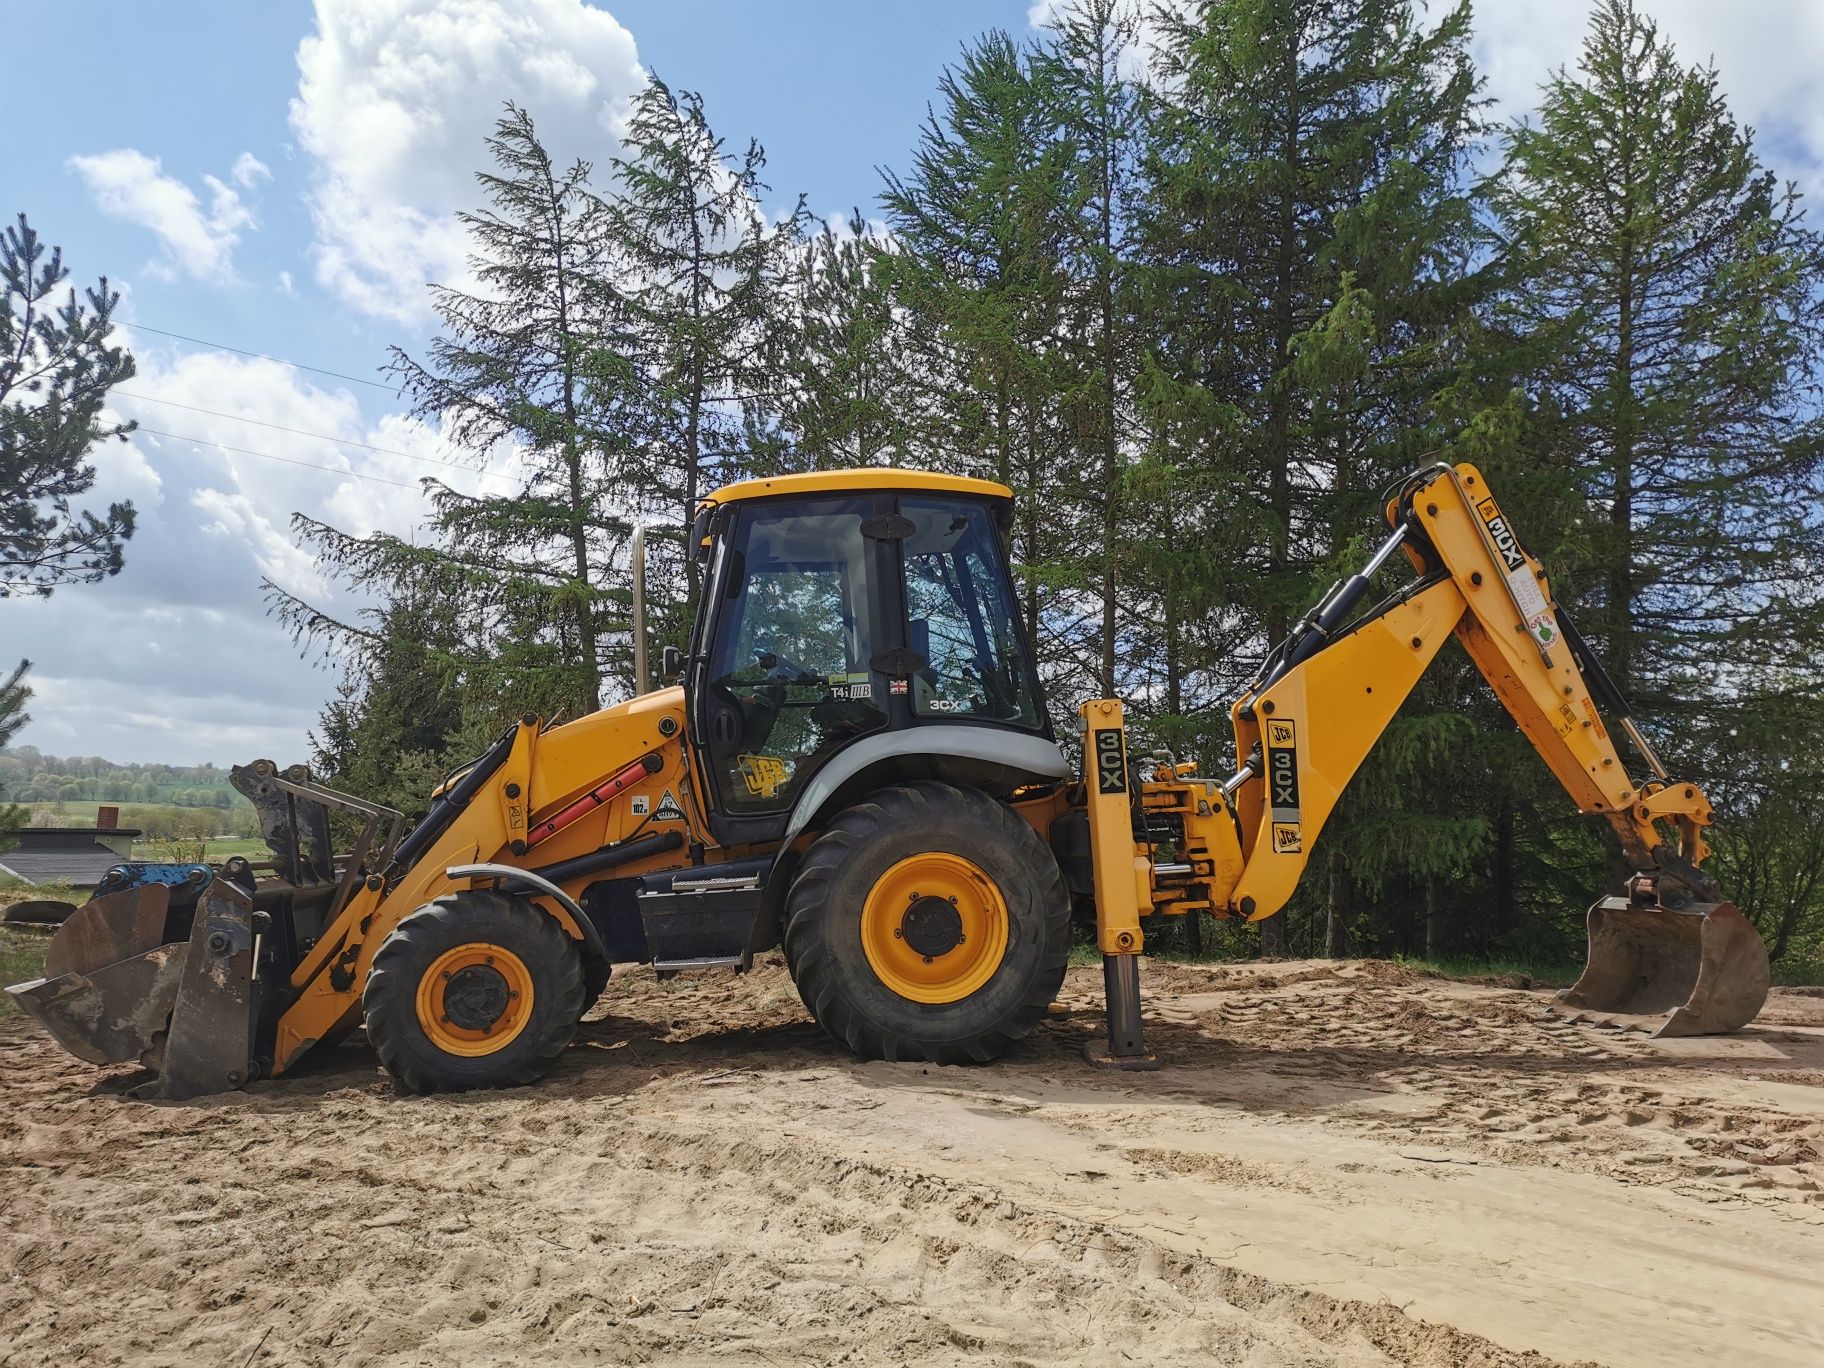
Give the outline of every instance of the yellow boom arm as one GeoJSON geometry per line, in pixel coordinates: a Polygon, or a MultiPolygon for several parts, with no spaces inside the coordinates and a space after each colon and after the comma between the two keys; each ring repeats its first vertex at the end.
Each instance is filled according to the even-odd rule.
{"type": "Polygon", "coordinates": [[[1479,471],[1467,464],[1435,467],[1411,477],[1386,509],[1392,532],[1362,572],[1337,584],[1266,659],[1257,678],[1230,708],[1239,766],[1227,781],[1193,777],[1189,767],[1166,762],[1141,775],[1135,794],[1112,794],[1096,782],[1097,756],[1114,746],[1106,731],[1120,726],[1119,704],[1099,699],[1084,705],[1087,798],[1096,868],[1097,937],[1105,955],[1132,955],[1140,949],[1139,915],[1198,912],[1260,920],[1281,910],[1293,893],[1316,841],[1342,792],[1449,635],[1453,633],[1580,810],[1607,818],[1643,880],[1669,875],[1691,894],[1714,899],[1714,886],[1697,870],[1708,851],[1701,832],[1712,820],[1709,801],[1695,784],[1673,783],[1625,714],[1625,702],[1553,602],[1545,571],[1521,544],[1479,471]],[[1372,576],[1401,549],[1419,576],[1379,605],[1361,614],[1372,576]],[[1599,700],[1636,743],[1653,777],[1632,778],[1598,709],[1599,700]],[[1168,853],[1148,834],[1157,826],[1174,833],[1168,853]],[[1134,859],[1151,877],[1123,877],[1134,859]]]}

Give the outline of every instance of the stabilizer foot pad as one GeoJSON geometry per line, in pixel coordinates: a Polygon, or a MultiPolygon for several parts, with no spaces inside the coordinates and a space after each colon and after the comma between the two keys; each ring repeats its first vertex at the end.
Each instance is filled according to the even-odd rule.
{"type": "Polygon", "coordinates": [[[1086,1061],[1093,1067],[1114,1071],[1149,1072],[1158,1070],[1161,1066],[1156,1056],[1151,1053],[1136,1055],[1117,1055],[1112,1053],[1107,1042],[1099,1039],[1093,1039],[1084,1045],[1083,1054],[1086,1061]]]}

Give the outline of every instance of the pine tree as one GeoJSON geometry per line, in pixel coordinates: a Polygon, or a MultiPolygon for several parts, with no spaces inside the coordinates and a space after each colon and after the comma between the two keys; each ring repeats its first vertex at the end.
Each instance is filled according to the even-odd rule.
{"type": "MultiPolygon", "coordinates": [[[[655,76],[636,99],[613,171],[613,194],[606,208],[617,267],[636,283],[630,289],[655,429],[639,460],[638,485],[644,507],[673,524],[687,524],[700,497],[743,471],[749,425],[777,394],[793,282],[804,261],[800,246],[805,215],[802,199],[780,220],[769,222],[763,208],[765,150],[754,140],[740,157],[729,155],[709,124],[699,94],[671,89],[655,76]]],[[[671,610],[687,618],[697,599],[700,570],[694,558],[680,556],[687,596],[671,610]]]]}
{"type": "Polygon", "coordinates": [[[1005,483],[1017,493],[1014,557],[1023,580],[1022,611],[1050,693],[1059,698],[1083,696],[1094,677],[1093,632],[1101,607],[1084,599],[1080,526],[1073,513],[1087,502],[1076,490],[1074,452],[1064,417],[1060,374],[1071,233],[1071,149],[1055,136],[1054,65],[1032,61],[1006,33],[996,30],[979,38],[941,78],[938,105],[928,117],[906,174],[887,173],[881,199],[897,250],[882,262],[907,321],[908,409],[922,459],[1005,483]]]}
{"type": "Polygon", "coordinates": [[[408,587],[368,614],[372,629],[365,635],[346,639],[342,680],[336,695],[324,709],[312,740],[313,760],[324,781],[414,815],[421,812],[442,773],[479,750],[465,735],[463,654],[467,648],[449,602],[408,587]]]}
{"type": "Polygon", "coordinates": [[[73,501],[93,488],[96,470],[87,461],[96,444],[112,439],[124,441],[136,424],[107,421],[101,414],[111,388],[137,373],[131,353],[109,341],[118,296],[104,277],[79,300],[73,287],[59,304],[53,296],[69,275],[59,248],[45,246],[22,212],[0,237],[0,448],[0,599],[19,594],[48,595],[57,585],[94,582],[118,573],[135,523],[131,502],[112,502],[104,516],[71,507],[73,501]]]}
{"type": "Polygon", "coordinates": [[[1712,67],[1687,67],[1630,0],[1609,0],[1596,8],[1577,70],[1556,73],[1545,89],[1538,121],[1511,128],[1495,200],[1508,285],[1490,322],[1509,336],[1514,382],[1537,401],[1519,453],[1532,467],[1554,473],[1583,498],[1567,524],[1580,532],[1553,587],[1575,614],[1675,772],[1702,780],[1719,804],[1718,863],[1738,901],[1782,952],[1794,929],[1814,916],[1822,852],[1806,842],[1807,788],[1824,782],[1819,760],[1794,740],[1815,733],[1824,677],[1814,648],[1824,617],[1824,424],[1817,407],[1824,329],[1816,304],[1824,266],[1824,240],[1805,225],[1798,195],[1758,161],[1751,133],[1732,119],[1712,67]]]}
{"type": "Polygon", "coordinates": [[[1567,456],[1593,504],[1605,515],[1592,554],[1599,580],[1585,623],[1617,683],[1650,713],[1740,687],[1742,673],[1788,659],[1818,626],[1824,522],[1817,517],[1824,430],[1815,408],[1824,332],[1816,302],[1824,242],[1804,224],[1798,195],[1759,163],[1750,134],[1731,118],[1712,67],[1687,68],[1630,0],[1607,0],[1596,9],[1577,72],[1560,71],[1546,86],[1538,123],[1511,128],[1496,205],[1513,283],[1501,321],[1531,347],[1525,382],[1555,425],[1545,439],[1567,456]]]}
{"type": "MultiPolygon", "coordinates": [[[[30,667],[30,661],[21,661],[8,677],[0,681],[0,748],[5,747],[11,739],[30,719],[25,710],[33,691],[23,681],[30,667]]],[[[5,836],[24,825],[27,811],[17,805],[0,801],[0,849],[6,848],[5,836]]]]}
{"type": "Polygon", "coordinates": [[[779,470],[835,468],[890,463],[902,455],[903,431],[901,400],[905,380],[891,295],[878,268],[882,254],[892,249],[875,237],[857,209],[841,232],[829,223],[807,244],[807,266],[799,277],[792,340],[784,358],[785,376],[779,418],[786,446],[774,464],[779,470]]]}
{"type": "Polygon", "coordinates": [[[1079,446],[1078,469],[1090,505],[1083,522],[1095,531],[1087,578],[1098,596],[1100,615],[1095,635],[1095,688],[1102,697],[1117,693],[1121,546],[1124,511],[1123,486],[1134,440],[1133,399],[1137,354],[1133,332],[1130,268],[1138,189],[1136,167],[1142,124],[1141,89],[1126,71],[1137,59],[1136,12],[1125,0],[1088,0],[1059,14],[1037,59],[1044,71],[1043,91],[1052,101],[1055,135],[1069,148],[1067,249],[1071,282],[1065,301],[1062,397],[1066,418],[1079,446]]]}
{"type": "MultiPolygon", "coordinates": [[[[472,268],[484,294],[438,286],[433,297],[444,327],[423,364],[395,349],[394,366],[421,417],[438,419],[448,440],[483,460],[503,446],[516,450],[524,476],[510,495],[466,494],[434,479],[426,482],[434,507],[429,546],[385,534],[356,539],[309,517],[293,519],[300,538],[358,590],[413,585],[457,607],[470,635],[475,668],[485,668],[500,709],[576,715],[598,707],[605,678],[624,691],[629,685],[625,548],[633,510],[626,483],[650,431],[644,380],[633,360],[636,342],[630,308],[613,286],[604,209],[589,187],[590,165],[554,166],[526,112],[510,105],[488,143],[498,170],[478,176],[491,207],[459,216],[478,247],[472,268]]],[[[358,640],[362,632],[268,585],[279,614],[300,636],[358,640]]]]}

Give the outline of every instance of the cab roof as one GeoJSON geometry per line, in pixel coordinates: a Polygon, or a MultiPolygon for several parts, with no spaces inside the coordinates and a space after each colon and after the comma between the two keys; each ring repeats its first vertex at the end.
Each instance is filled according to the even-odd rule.
{"type": "Polygon", "coordinates": [[[703,503],[717,505],[770,496],[842,493],[854,491],[902,490],[913,492],[948,493],[1006,500],[1013,499],[1013,491],[1000,483],[975,478],[928,471],[894,468],[852,468],[747,480],[727,485],[704,497],[703,503]]]}

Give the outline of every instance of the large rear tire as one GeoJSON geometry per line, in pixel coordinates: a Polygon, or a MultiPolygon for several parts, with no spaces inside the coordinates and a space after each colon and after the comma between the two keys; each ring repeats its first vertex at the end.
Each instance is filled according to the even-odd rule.
{"type": "Polygon", "coordinates": [[[839,815],[808,849],[787,898],[784,949],[805,1007],[830,1035],[861,1057],[952,1063],[993,1060],[1033,1030],[1062,985],[1069,945],[1069,900],[1056,860],[1032,827],[1005,805],[978,791],[929,781],[879,790],[839,815]]]}
{"type": "Polygon", "coordinates": [[[469,890],[439,898],[400,921],[376,953],[362,994],[366,1029],[382,1063],[402,1091],[420,1093],[524,1085],[544,1076],[572,1038],[583,1007],[583,968],[578,947],[559,925],[525,901],[487,890],[469,890]]]}

